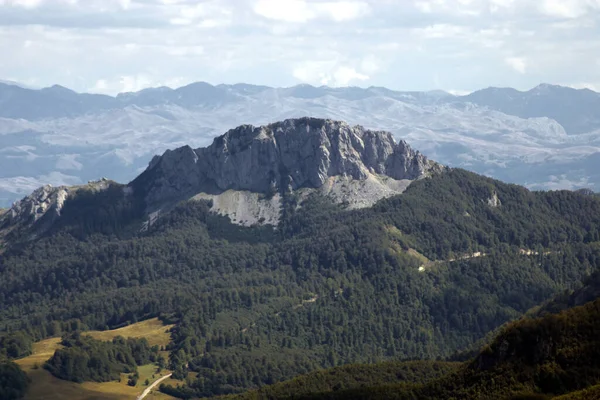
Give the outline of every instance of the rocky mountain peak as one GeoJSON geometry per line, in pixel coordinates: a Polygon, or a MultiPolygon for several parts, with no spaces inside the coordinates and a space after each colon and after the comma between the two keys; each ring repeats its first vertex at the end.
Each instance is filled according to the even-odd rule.
{"type": "Polygon", "coordinates": [[[34,222],[38,220],[49,213],[59,216],[63,205],[67,198],[69,189],[63,186],[59,187],[54,187],[50,184],[37,189],[30,194],[14,204],[8,212],[7,215],[10,220],[19,220],[23,221],[27,220],[34,222]]]}
{"type": "MultiPolygon", "coordinates": [[[[46,230],[60,215],[65,202],[70,194],[70,189],[64,186],[58,187],[54,187],[50,185],[46,185],[37,189],[30,194],[14,204],[8,211],[0,214],[0,242],[3,242],[7,236],[14,230],[20,231],[24,232],[35,225],[40,232],[46,230]]],[[[27,236],[31,239],[36,238],[36,233],[32,229],[27,236]]]]}
{"type": "Polygon", "coordinates": [[[286,120],[263,126],[242,125],[216,138],[210,146],[193,150],[188,146],[166,152],[160,157],[155,157],[146,171],[130,185],[146,194],[146,201],[150,208],[159,208],[166,203],[200,193],[217,196],[229,191],[242,191],[261,194],[280,195],[296,190],[325,188],[336,193],[340,187],[334,183],[343,181],[350,186],[369,181],[369,189],[350,188],[342,197],[344,202],[361,197],[360,205],[367,206],[384,197],[400,192],[411,181],[444,169],[413,149],[404,141],[397,143],[389,132],[372,131],[359,126],[351,126],[344,122],[318,118],[301,118],[286,120]]]}
{"type": "Polygon", "coordinates": [[[55,187],[51,185],[46,185],[39,188],[34,191],[29,195],[14,203],[10,209],[0,214],[0,239],[12,230],[10,229],[16,228],[20,230],[29,230],[29,234],[34,238],[38,233],[42,233],[50,227],[56,219],[60,217],[64,206],[67,200],[75,196],[79,190],[102,191],[109,187],[112,182],[104,178],[97,181],[90,181],[87,185],[73,186],[63,186],[55,187]]]}

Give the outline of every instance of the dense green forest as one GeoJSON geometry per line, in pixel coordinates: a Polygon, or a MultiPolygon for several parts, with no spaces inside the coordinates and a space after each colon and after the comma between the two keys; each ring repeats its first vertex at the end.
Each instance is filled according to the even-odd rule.
{"type": "Polygon", "coordinates": [[[286,197],[280,226],[243,228],[209,212],[209,203],[186,201],[161,217],[146,231],[140,233],[141,218],[138,199],[122,200],[123,190],[110,191],[100,197],[90,195],[66,201],[59,224],[48,234],[35,241],[12,246],[0,255],[0,273],[4,277],[0,292],[0,326],[8,344],[10,335],[23,337],[13,357],[28,354],[27,342],[78,330],[113,328],[154,316],[175,324],[169,362],[176,376],[187,380],[186,396],[205,396],[233,393],[273,383],[318,369],[354,363],[373,363],[387,360],[443,358],[469,346],[492,330],[563,291],[574,288],[579,281],[599,268],[600,260],[600,197],[570,192],[532,192],[460,170],[453,170],[412,184],[403,195],[384,200],[372,208],[349,211],[323,197],[286,197]],[[502,205],[493,208],[487,201],[496,194],[502,205]]]}
{"type": "Polygon", "coordinates": [[[82,335],[79,331],[64,336],[61,343],[65,347],[56,351],[52,358],[45,363],[44,367],[55,376],[62,379],[80,383],[86,381],[104,382],[119,379],[121,373],[134,373],[137,366],[156,361],[158,357],[158,348],[150,348],[146,339],[137,339],[117,337],[110,342],[98,341],[89,336],[82,335]]]}
{"type": "MultiPolygon", "coordinates": [[[[279,384],[232,398],[266,399],[271,391],[298,382],[304,382],[303,386],[290,396],[279,395],[275,398],[304,399],[442,399],[549,399],[557,395],[574,392],[569,398],[595,398],[592,393],[597,393],[597,388],[593,388],[600,380],[600,298],[584,305],[539,318],[527,318],[507,325],[495,339],[479,353],[477,357],[442,377],[419,385],[408,385],[401,383],[337,390],[324,390],[313,381],[299,377],[292,382],[279,384]],[[312,394],[305,394],[312,388],[312,394]]],[[[373,369],[377,370],[379,366],[374,364],[373,369]]],[[[321,373],[327,376],[327,370],[321,373]]]]}
{"type": "MultiPolygon", "coordinates": [[[[408,386],[425,383],[444,376],[457,370],[462,365],[458,363],[437,361],[389,361],[376,364],[352,364],[309,373],[290,380],[263,387],[259,389],[225,398],[237,399],[241,400],[284,398],[315,393],[354,389],[364,387],[370,387],[393,383],[402,383],[408,386]]],[[[168,392],[164,387],[160,390],[168,392]]]]}
{"type": "Polygon", "coordinates": [[[30,383],[29,379],[25,373],[20,369],[18,365],[5,359],[0,356],[0,399],[5,400],[12,400],[21,399],[25,394],[30,383]]]}
{"type": "Polygon", "coordinates": [[[1,335],[0,336],[0,359],[5,358],[14,359],[27,356],[31,354],[32,341],[32,337],[21,332],[17,332],[1,335]]]}

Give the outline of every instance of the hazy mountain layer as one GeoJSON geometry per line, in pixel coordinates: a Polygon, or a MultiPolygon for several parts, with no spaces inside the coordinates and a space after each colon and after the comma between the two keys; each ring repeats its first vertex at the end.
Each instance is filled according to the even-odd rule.
{"type": "Polygon", "coordinates": [[[260,125],[287,118],[309,116],[346,120],[350,125],[359,124],[371,129],[390,131],[436,161],[452,166],[460,166],[501,179],[538,188],[569,188],[600,185],[600,174],[597,168],[600,145],[600,124],[594,113],[599,95],[591,91],[543,85],[524,93],[509,89],[486,89],[464,97],[456,97],[443,92],[397,92],[382,88],[317,88],[305,85],[279,89],[241,84],[212,86],[204,83],[196,83],[179,89],[159,88],[123,94],[116,97],[80,94],[58,86],[39,90],[32,90],[0,83],[0,206],[4,206],[45,184],[80,184],[106,176],[119,181],[129,181],[144,169],[153,156],[187,144],[194,148],[207,145],[217,136],[233,126],[248,124],[260,125]]]}

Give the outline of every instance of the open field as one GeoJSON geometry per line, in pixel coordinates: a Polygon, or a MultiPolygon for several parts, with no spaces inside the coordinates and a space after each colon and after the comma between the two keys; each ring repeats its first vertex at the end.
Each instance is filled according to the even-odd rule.
{"type": "Polygon", "coordinates": [[[114,337],[121,336],[127,338],[146,338],[151,346],[157,345],[160,346],[166,346],[170,341],[170,336],[168,332],[174,325],[164,325],[156,318],[155,318],[124,327],[119,329],[107,331],[91,331],[86,333],[98,340],[107,341],[111,341],[114,337]]]}
{"type": "MultiPolygon", "coordinates": [[[[43,368],[43,364],[54,354],[55,350],[61,347],[59,338],[51,338],[33,344],[33,355],[15,361],[32,378],[32,383],[25,400],[58,400],[62,399],[77,400],[106,400],[135,399],[144,391],[146,378],[151,383],[170,372],[165,370],[160,373],[156,373],[156,365],[146,365],[138,367],[140,377],[136,387],[127,386],[127,374],[121,374],[121,381],[100,383],[92,382],[86,382],[82,384],[61,380],[55,377],[43,368]]],[[[85,333],[99,340],[109,341],[118,336],[138,338],[145,337],[151,345],[165,346],[169,343],[170,337],[168,330],[172,327],[163,325],[158,319],[151,319],[122,328],[109,331],[91,331],[85,333]]],[[[144,399],[173,399],[155,390],[144,399]]],[[[177,382],[168,378],[168,382],[177,382]]]]}

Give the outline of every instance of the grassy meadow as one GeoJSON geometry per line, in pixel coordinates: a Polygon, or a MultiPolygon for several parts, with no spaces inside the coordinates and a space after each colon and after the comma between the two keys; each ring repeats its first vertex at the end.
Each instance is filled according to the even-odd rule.
{"type": "MultiPolygon", "coordinates": [[[[63,399],[76,400],[118,400],[135,399],[144,391],[146,378],[151,383],[170,372],[165,370],[160,373],[156,372],[157,367],[152,364],[138,367],[139,377],[136,387],[127,386],[128,374],[121,374],[121,381],[99,383],[95,382],[87,382],[80,384],[56,378],[43,368],[43,365],[54,353],[60,346],[61,338],[49,338],[33,344],[33,354],[29,356],[15,361],[32,379],[31,386],[24,400],[59,400],[63,399]]],[[[98,340],[109,341],[118,336],[136,338],[146,338],[151,346],[155,345],[166,346],[170,340],[169,330],[173,326],[165,326],[157,319],[151,319],[114,330],[106,331],[91,331],[85,333],[98,340]]],[[[160,399],[164,400],[173,398],[154,390],[145,399],[155,400],[160,399]]],[[[169,379],[165,383],[176,384],[180,382],[169,379]]]]}

